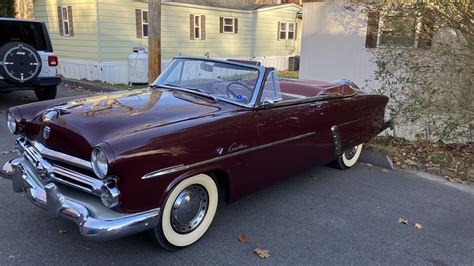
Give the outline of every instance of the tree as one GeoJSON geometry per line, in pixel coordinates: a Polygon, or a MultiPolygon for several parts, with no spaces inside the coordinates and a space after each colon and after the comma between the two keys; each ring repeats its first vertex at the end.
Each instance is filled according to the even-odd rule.
{"type": "Polygon", "coordinates": [[[376,3],[369,5],[369,10],[379,10],[381,14],[394,14],[403,18],[397,23],[384,23],[387,34],[383,48],[373,49],[374,58],[377,68],[374,77],[381,85],[379,92],[390,97],[389,111],[398,124],[409,129],[419,137],[434,141],[455,141],[472,142],[474,130],[474,52],[474,28],[473,24],[474,14],[471,1],[418,1],[409,3],[393,2],[376,3]],[[410,47],[401,48],[398,44],[411,42],[403,39],[415,37],[416,43],[410,47]],[[414,16],[414,35],[407,33],[406,28],[410,23],[410,16],[414,16]]]}
{"type": "Polygon", "coordinates": [[[0,0],[0,17],[15,17],[15,11],[14,4],[14,0],[0,0]]]}

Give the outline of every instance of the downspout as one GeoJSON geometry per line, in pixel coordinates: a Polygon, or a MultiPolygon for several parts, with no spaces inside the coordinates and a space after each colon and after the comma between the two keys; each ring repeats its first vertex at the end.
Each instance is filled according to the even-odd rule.
{"type": "Polygon", "coordinates": [[[102,61],[101,46],[100,33],[100,29],[99,24],[100,26],[99,19],[99,3],[97,3],[101,0],[95,0],[96,8],[96,34],[97,50],[98,54],[97,58],[98,60],[96,68],[97,68],[99,75],[99,80],[102,81],[102,61]]]}

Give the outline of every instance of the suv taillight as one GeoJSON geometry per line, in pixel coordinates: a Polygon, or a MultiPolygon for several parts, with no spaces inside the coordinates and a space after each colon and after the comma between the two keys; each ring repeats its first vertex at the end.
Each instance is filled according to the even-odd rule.
{"type": "Polygon", "coordinates": [[[55,56],[48,56],[48,62],[49,66],[54,67],[58,66],[58,58],[55,56]]]}

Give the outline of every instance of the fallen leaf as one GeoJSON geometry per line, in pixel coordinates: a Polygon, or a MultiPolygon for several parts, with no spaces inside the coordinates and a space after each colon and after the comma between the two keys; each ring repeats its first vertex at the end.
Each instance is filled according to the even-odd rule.
{"type": "Polygon", "coordinates": [[[405,161],[404,159],[404,163],[408,164],[409,165],[414,166],[418,164],[414,161],[410,159],[406,159],[405,161]]]}
{"type": "Polygon", "coordinates": [[[448,176],[447,180],[450,182],[455,183],[464,184],[467,183],[459,178],[449,178],[448,176]]]}
{"type": "Polygon", "coordinates": [[[256,248],[254,251],[259,257],[264,258],[262,259],[268,258],[270,257],[269,250],[264,250],[260,248],[256,248]]]}
{"type": "Polygon", "coordinates": [[[60,234],[66,234],[68,231],[64,229],[61,229],[57,232],[60,234]]]}
{"type": "Polygon", "coordinates": [[[241,234],[240,233],[239,238],[240,243],[247,243],[249,241],[249,237],[245,234],[241,234]]]}
{"type": "Polygon", "coordinates": [[[421,224],[417,223],[416,222],[415,227],[416,229],[421,230],[423,227],[421,224]]]}
{"type": "Polygon", "coordinates": [[[401,218],[399,218],[398,221],[399,224],[408,224],[408,220],[401,218]]]}

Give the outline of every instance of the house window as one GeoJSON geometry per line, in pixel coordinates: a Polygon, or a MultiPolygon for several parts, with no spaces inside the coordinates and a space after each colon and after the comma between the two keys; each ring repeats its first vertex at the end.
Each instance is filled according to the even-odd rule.
{"type": "Polygon", "coordinates": [[[223,32],[226,33],[234,33],[234,18],[224,18],[224,27],[223,32]]]}
{"type": "Polygon", "coordinates": [[[229,17],[220,17],[220,32],[223,33],[234,33],[234,34],[238,33],[238,20],[237,18],[229,17]]]}
{"type": "Polygon", "coordinates": [[[416,34],[417,22],[415,16],[392,15],[383,17],[379,34],[379,46],[386,46],[409,47],[416,47],[416,34]]]}
{"type": "Polygon", "coordinates": [[[73,26],[72,15],[72,7],[70,6],[58,6],[58,13],[59,27],[60,35],[63,36],[69,37],[70,36],[74,36],[73,26]]]}
{"type": "Polygon", "coordinates": [[[294,40],[295,38],[296,27],[294,22],[279,22],[279,39],[282,40],[286,40],[286,39],[290,40],[294,40]]]}
{"type": "Polygon", "coordinates": [[[148,24],[149,20],[148,15],[148,11],[146,10],[142,10],[141,23],[142,32],[142,36],[143,38],[147,38],[148,36],[148,30],[149,26],[148,24]]]}
{"type": "Polygon", "coordinates": [[[385,46],[399,47],[426,48],[431,48],[435,22],[434,15],[429,13],[419,16],[409,12],[403,13],[384,13],[377,11],[372,11],[368,13],[366,39],[365,48],[387,47],[385,46]]]}
{"type": "Polygon", "coordinates": [[[194,15],[194,39],[200,39],[201,37],[201,17],[200,15],[196,15],[195,17],[194,15]]]}
{"type": "Polygon", "coordinates": [[[204,15],[198,15],[190,14],[190,40],[205,40],[206,38],[206,16],[204,15]]]}

